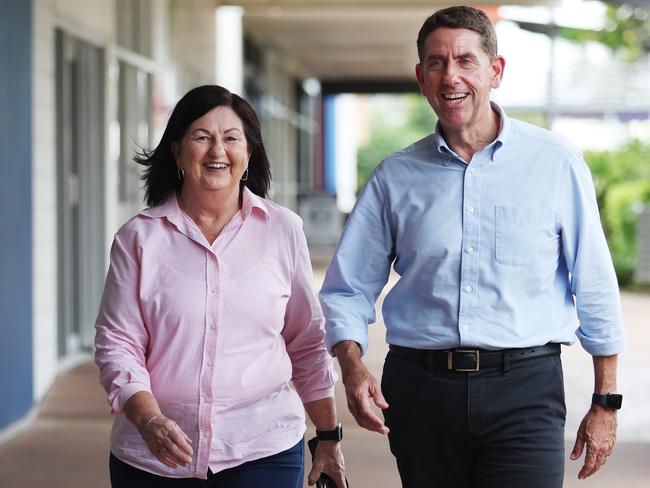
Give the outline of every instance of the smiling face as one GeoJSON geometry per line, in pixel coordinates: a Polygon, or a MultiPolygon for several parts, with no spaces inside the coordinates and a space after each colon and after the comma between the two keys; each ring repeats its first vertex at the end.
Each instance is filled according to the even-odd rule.
{"type": "Polygon", "coordinates": [[[230,107],[218,106],[193,122],[188,128],[180,142],[173,143],[172,147],[177,166],[185,171],[181,193],[225,192],[228,197],[239,198],[240,179],[247,168],[250,155],[242,121],[230,107]]]}
{"type": "Polygon", "coordinates": [[[501,56],[490,57],[483,48],[480,35],[471,29],[441,27],[430,33],[425,41],[422,62],[416,66],[416,74],[421,91],[438,116],[445,133],[473,131],[489,126],[491,119],[490,90],[500,85],[505,62],[501,56]]]}

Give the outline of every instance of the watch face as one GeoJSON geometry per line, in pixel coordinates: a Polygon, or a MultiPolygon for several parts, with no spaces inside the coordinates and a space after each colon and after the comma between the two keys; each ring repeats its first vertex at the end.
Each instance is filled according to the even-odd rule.
{"type": "Polygon", "coordinates": [[[613,410],[617,410],[621,408],[622,402],[622,394],[593,394],[592,399],[592,403],[613,410]]]}
{"type": "Polygon", "coordinates": [[[318,440],[337,441],[342,440],[343,432],[342,425],[338,424],[334,430],[323,431],[321,430],[316,430],[318,440]]]}
{"type": "Polygon", "coordinates": [[[614,409],[620,409],[622,405],[622,395],[618,394],[611,394],[607,395],[607,408],[614,409]]]}

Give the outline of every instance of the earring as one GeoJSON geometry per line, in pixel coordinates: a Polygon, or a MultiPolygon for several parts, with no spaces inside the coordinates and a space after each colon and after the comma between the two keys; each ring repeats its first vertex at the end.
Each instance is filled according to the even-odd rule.
{"type": "Polygon", "coordinates": [[[249,170],[247,167],[243,174],[241,178],[241,181],[246,181],[248,178],[249,174],[249,170]]]}
{"type": "Polygon", "coordinates": [[[184,178],[184,172],[183,168],[179,167],[177,167],[177,176],[179,181],[182,181],[184,178]]]}

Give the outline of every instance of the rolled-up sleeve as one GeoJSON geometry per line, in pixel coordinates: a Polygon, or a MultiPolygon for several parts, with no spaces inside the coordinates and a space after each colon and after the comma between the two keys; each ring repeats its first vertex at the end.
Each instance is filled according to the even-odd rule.
{"type": "Polygon", "coordinates": [[[291,284],[291,293],[285,310],[285,322],[282,333],[292,365],[292,381],[303,403],[334,396],[334,385],[337,379],[332,364],[331,358],[327,352],[324,342],[325,336],[323,315],[313,288],[313,276],[307,244],[301,225],[297,224],[294,234],[294,266],[291,284]]]}
{"type": "Polygon", "coordinates": [[[326,317],[327,347],[330,351],[338,343],[345,340],[357,341],[364,355],[368,345],[368,324],[375,322],[375,302],[387,282],[395,251],[385,190],[381,177],[381,164],[372,174],[358,199],[346,225],[331,263],[328,268],[324,283],[320,293],[320,301],[326,317]]]}
{"type": "Polygon", "coordinates": [[[110,265],[106,280],[103,296],[96,323],[95,352],[95,361],[100,371],[100,381],[106,391],[112,415],[121,415],[125,402],[137,391],[151,391],[149,375],[146,366],[146,352],[148,341],[148,334],[142,316],[139,297],[139,262],[134,244],[127,247],[117,234],[113,242],[110,257],[110,265]]]}
{"type": "Polygon", "coordinates": [[[600,356],[618,354],[624,349],[626,334],[622,324],[619,291],[616,276],[600,220],[593,183],[588,167],[580,155],[576,154],[566,167],[565,188],[563,194],[565,201],[561,208],[562,250],[571,279],[571,291],[574,296],[580,325],[576,333],[584,349],[592,355],[600,356]]]}

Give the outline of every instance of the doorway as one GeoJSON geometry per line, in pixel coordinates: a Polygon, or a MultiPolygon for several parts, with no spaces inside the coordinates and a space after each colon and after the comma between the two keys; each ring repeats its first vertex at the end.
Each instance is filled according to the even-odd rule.
{"type": "Polygon", "coordinates": [[[77,352],[91,349],[94,336],[94,324],[102,291],[105,270],[104,259],[104,161],[105,157],[104,144],[104,55],[103,50],[57,29],[56,36],[56,91],[58,224],[58,355],[59,359],[77,352]]]}

